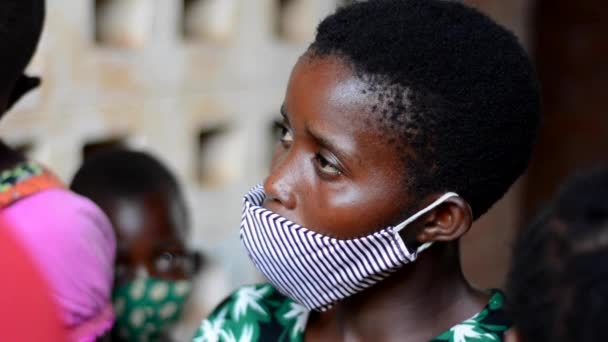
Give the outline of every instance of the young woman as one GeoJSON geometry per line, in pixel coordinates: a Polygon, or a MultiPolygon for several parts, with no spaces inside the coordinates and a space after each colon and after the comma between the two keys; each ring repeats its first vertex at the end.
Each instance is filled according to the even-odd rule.
{"type": "Polygon", "coordinates": [[[281,112],[284,126],[267,179],[245,197],[240,235],[244,245],[257,268],[268,278],[269,284],[239,288],[203,322],[193,341],[500,341],[510,324],[503,311],[503,293],[476,289],[463,276],[460,263],[458,242],[476,220],[498,201],[526,168],[539,123],[539,90],[533,69],[517,38],[485,16],[457,2],[433,0],[380,0],[359,3],[339,10],[320,24],[315,41],[298,61],[291,74],[281,112]]]}

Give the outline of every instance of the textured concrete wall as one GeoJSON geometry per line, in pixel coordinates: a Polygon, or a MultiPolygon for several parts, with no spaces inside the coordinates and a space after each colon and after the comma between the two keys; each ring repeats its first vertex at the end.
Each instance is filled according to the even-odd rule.
{"type": "MultiPolygon", "coordinates": [[[[81,162],[83,145],[117,139],[133,146],[150,150],[170,165],[180,177],[187,192],[193,215],[192,246],[203,249],[212,260],[202,276],[182,336],[188,335],[201,316],[235,286],[257,280],[258,276],[240,246],[237,232],[240,214],[240,198],[249,187],[260,181],[265,174],[270,154],[272,122],[277,116],[291,67],[310,39],[319,20],[334,8],[337,1],[323,0],[290,0],[282,7],[274,0],[48,0],[48,17],[42,43],[29,71],[44,75],[44,84],[38,92],[28,96],[0,126],[0,134],[12,144],[27,147],[31,155],[52,168],[67,181],[81,162]]],[[[519,191],[515,190],[477,225],[465,242],[464,259],[472,278],[483,285],[502,282],[509,244],[517,221],[519,191]]],[[[525,32],[525,1],[473,1],[522,36],[525,32]]]]}
{"type": "MultiPolygon", "coordinates": [[[[187,192],[193,215],[192,246],[203,249],[210,259],[210,265],[202,275],[189,317],[193,325],[231,289],[240,284],[256,281],[258,277],[238,241],[238,227],[242,194],[265,175],[272,142],[271,126],[278,113],[291,67],[311,39],[317,22],[336,6],[327,0],[293,0],[280,7],[277,0],[48,0],[48,19],[39,51],[29,70],[44,75],[44,84],[39,91],[29,96],[1,123],[0,133],[9,143],[27,148],[31,156],[47,164],[67,181],[81,162],[83,145],[120,138],[128,144],[150,150],[170,165],[180,177],[187,192]]],[[[183,329],[187,335],[195,331],[191,327],[183,329]]]]}

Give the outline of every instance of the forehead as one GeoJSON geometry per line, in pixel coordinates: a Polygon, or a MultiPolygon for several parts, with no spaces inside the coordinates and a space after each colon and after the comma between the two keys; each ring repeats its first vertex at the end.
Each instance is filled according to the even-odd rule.
{"type": "Polygon", "coordinates": [[[339,122],[348,121],[354,118],[369,118],[369,104],[372,99],[368,93],[369,85],[354,75],[350,68],[338,58],[333,56],[318,58],[303,55],[295,66],[292,72],[287,91],[286,103],[306,105],[306,110],[325,114],[329,111],[337,115],[327,115],[327,119],[339,122]]]}
{"type": "Polygon", "coordinates": [[[181,220],[175,216],[179,214],[175,212],[166,196],[162,194],[151,193],[137,196],[123,197],[118,197],[114,199],[108,204],[107,213],[111,220],[118,236],[124,242],[141,239],[168,240],[182,240],[181,236],[186,227],[181,227],[181,220]]]}
{"type": "Polygon", "coordinates": [[[349,154],[370,162],[379,158],[389,163],[400,158],[394,145],[394,139],[389,139],[387,130],[380,122],[381,114],[375,112],[378,100],[370,89],[370,85],[355,75],[349,66],[338,57],[330,56],[317,58],[303,55],[294,68],[288,86],[284,106],[292,125],[296,125],[298,121],[303,121],[314,130],[322,133],[329,138],[349,154]]]}

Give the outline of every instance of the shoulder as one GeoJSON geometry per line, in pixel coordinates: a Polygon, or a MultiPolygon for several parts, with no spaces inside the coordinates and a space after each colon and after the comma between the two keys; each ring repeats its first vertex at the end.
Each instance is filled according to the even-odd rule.
{"type": "Polygon", "coordinates": [[[46,226],[55,225],[68,228],[81,227],[85,224],[100,227],[106,232],[111,225],[104,213],[90,200],[65,189],[54,188],[41,191],[26,197],[8,207],[3,210],[3,216],[7,216],[10,221],[20,221],[24,220],[31,224],[36,225],[36,222],[42,222],[46,226]],[[31,215],[22,215],[27,212],[31,215]],[[76,222],[82,224],[72,224],[76,222]]]}
{"type": "Polygon", "coordinates": [[[433,342],[452,342],[461,341],[465,342],[469,341],[482,342],[499,342],[504,340],[504,334],[511,326],[512,322],[508,317],[504,309],[505,296],[500,290],[491,290],[492,296],[485,307],[478,313],[474,316],[454,326],[431,341],[433,342]]]}
{"type": "Polygon", "coordinates": [[[201,324],[193,341],[198,342],[206,342],[210,341],[217,342],[237,340],[256,341],[261,340],[286,341],[299,340],[303,333],[308,316],[308,310],[281,294],[270,283],[240,287],[226,298],[201,324]]]}
{"type": "Polygon", "coordinates": [[[114,232],[111,223],[102,210],[89,200],[65,189],[48,189],[28,196],[1,210],[0,216],[17,235],[37,252],[45,251],[60,258],[82,258],[86,255],[90,255],[96,259],[104,259],[104,270],[111,267],[113,262],[116,242],[114,232]]]}

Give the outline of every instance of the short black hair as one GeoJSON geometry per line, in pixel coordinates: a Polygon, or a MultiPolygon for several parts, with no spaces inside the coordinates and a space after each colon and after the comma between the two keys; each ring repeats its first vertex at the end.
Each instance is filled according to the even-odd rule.
{"type": "Polygon", "coordinates": [[[157,159],[146,152],[134,151],[123,148],[113,148],[106,151],[98,152],[85,160],[75,175],[71,183],[71,189],[75,192],[88,198],[103,208],[111,201],[120,198],[127,198],[136,199],[147,194],[154,193],[164,195],[170,204],[175,206],[179,220],[183,220],[186,229],[188,222],[187,207],[178,182],[170,170],[157,159]]]}
{"type": "Polygon", "coordinates": [[[305,56],[312,59],[333,56],[340,58],[362,79],[369,84],[368,92],[374,99],[369,110],[375,113],[373,122],[389,132],[387,142],[394,143],[401,153],[410,173],[406,175],[408,189],[420,197],[440,192],[455,191],[469,202],[476,218],[485,213],[508,189],[527,167],[540,122],[540,92],[536,74],[526,53],[513,34],[476,10],[457,2],[436,0],[372,0],[343,7],[320,23],[315,39],[305,56]]]}
{"type": "Polygon", "coordinates": [[[507,288],[507,307],[524,342],[539,341],[567,342],[572,341],[588,342],[595,341],[608,341],[608,330],[605,326],[608,303],[608,200],[608,169],[600,168],[576,176],[563,186],[557,196],[537,218],[533,224],[521,232],[515,244],[507,288]]]}
{"type": "Polygon", "coordinates": [[[0,94],[10,91],[15,81],[24,71],[34,54],[40,38],[44,22],[45,10],[45,5],[44,0],[2,0],[0,3],[0,41],[2,45],[0,47],[0,75],[2,75],[0,82],[0,94]]]}

